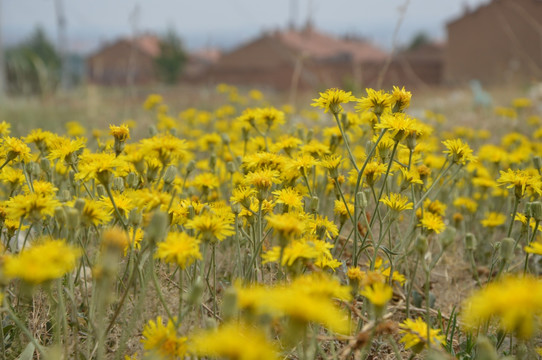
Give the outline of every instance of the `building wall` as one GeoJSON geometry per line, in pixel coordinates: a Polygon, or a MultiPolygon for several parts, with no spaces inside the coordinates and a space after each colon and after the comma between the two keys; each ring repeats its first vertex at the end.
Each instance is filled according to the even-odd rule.
{"type": "Polygon", "coordinates": [[[131,43],[127,41],[120,41],[103,49],[89,58],[87,64],[88,78],[89,82],[106,86],[115,85],[128,85],[132,84],[137,85],[146,84],[156,80],[154,65],[154,61],[152,57],[138,49],[133,47],[131,43]]]}
{"type": "Polygon", "coordinates": [[[492,2],[469,13],[457,20],[448,24],[448,38],[445,59],[445,77],[448,82],[453,84],[462,83],[476,78],[486,84],[492,84],[510,81],[524,81],[534,78],[541,79],[542,73],[542,0],[493,0],[492,2]]]}

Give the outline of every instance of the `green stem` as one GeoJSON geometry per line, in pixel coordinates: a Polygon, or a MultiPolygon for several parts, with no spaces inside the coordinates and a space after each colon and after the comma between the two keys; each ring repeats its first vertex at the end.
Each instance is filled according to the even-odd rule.
{"type": "Polygon", "coordinates": [[[343,128],[340,120],[337,113],[334,112],[333,115],[335,119],[340,130],[342,136],[344,140],[345,146],[346,147],[349,158],[354,168],[359,172],[359,168],[357,166],[354,155],[353,154],[349,145],[348,137],[343,128]]]}
{"type": "Polygon", "coordinates": [[[520,200],[520,198],[516,197],[514,199],[514,205],[512,214],[508,228],[507,235],[507,237],[510,237],[512,232],[513,226],[513,225],[517,211],[520,200]]]}

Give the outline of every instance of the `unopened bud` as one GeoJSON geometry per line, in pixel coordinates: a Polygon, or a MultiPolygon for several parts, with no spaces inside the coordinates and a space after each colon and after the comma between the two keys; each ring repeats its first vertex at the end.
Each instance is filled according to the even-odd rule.
{"type": "Polygon", "coordinates": [[[80,198],[79,198],[75,200],[74,204],[74,208],[78,210],[81,214],[82,213],[86,203],[84,199],[80,198]]]}
{"type": "Polygon", "coordinates": [[[476,342],[477,356],[478,359],[489,360],[498,360],[499,357],[495,349],[495,345],[485,336],[482,335],[478,337],[476,342]]]}
{"type": "Polygon", "coordinates": [[[356,194],[356,200],[358,205],[361,210],[365,210],[368,204],[368,201],[365,193],[361,191],[356,194]]]}
{"type": "Polygon", "coordinates": [[[66,216],[67,224],[68,228],[72,229],[72,230],[77,228],[79,226],[80,222],[80,213],[77,209],[73,208],[68,208],[64,211],[66,211],[66,216]]]}
{"type": "Polygon", "coordinates": [[[142,222],[142,214],[140,213],[138,208],[135,208],[130,211],[128,220],[130,225],[134,227],[135,227],[139,226],[142,222]]]}
{"type": "Polygon", "coordinates": [[[158,134],[158,131],[154,125],[150,125],[152,126],[149,126],[149,133],[151,137],[152,137],[158,134]]]}
{"type": "Polygon", "coordinates": [[[66,213],[63,207],[56,207],[54,211],[54,217],[59,227],[61,227],[65,225],[67,221],[67,218],[66,213]]]}
{"type": "Polygon", "coordinates": [[[222,139],[223,144],[227,146],[228,145],[229,145],[231,141],[230,138],[226,133],[222,133],[221,137],[222,139]]]}
{"type": "Polygon", "coordinates": [[[70,200],[71,200],[71,194],[69,190],[65,189],[61,191],[60,192],[58,197],[61,202],[66,202],[70,200]]]}
{"type": "Polygon", "coordinates": [[[106,190],[104,186],[100,184],[99,183],[96,187],[96,191],[98,195],[99,198],[107,196],[107,194],[106,190]]]}
{"type": "Polygon", "coordinates": [[[312,213],[316,213],[318,212],[319,204],[319,199],[317,196],[313,196],[311,199],[310,204],[310,209],[312,213]]]}
{"type": "Polygon", "coordinates": [[[515,245],[515,241],[513,238],[507,237],[502,240],[500,250],[500,254],[502,259],[506,262],[508,262],[513,258],[515,245]]]}
{"type": "Polygon", "coordinates": [[[171,165],[166,169],[163,179],[165,184],[172,184],[175,179],[177,175],[177,169],[175,166],[171,165]]]}
{"type": "Polygon", "coordinates": [[[190,160],[187,165],[186,168],[186,173],[187,175],[191,173],[195,168],[196,166],[196,162],[194,160],[190,160]]]}
{"type": "Polygon", "coordinates": [[[166,233],[166,229],[168,225],[168,217],[166,213],[158,210],[154,212],[154,213],[148,226],[146,230],[146,235],[149,241],[156,243],[163,239],[166,233]]]}
{"type": "Polygon", "coordinates": [[[536,169],[541,169],[542,167],[542,157],[538,156],[534,156],[536,157],[533,157],[533,164],[536,169]]]}
{"type": "Polygon", "coordinates": [[[136,188],[138,184],[138,177],[135,173],[131,172],[126,176],[126,185],[130,187],[131,188],[136,188]]]}
{"type": "Polygon", "coordinates": [[[314,135],[314,131],[313,129],[309,129],[307,132],[306,142],[308,143],[312,140],[314,135]]]}
{"type": "Polygon", "coordinates": [[[416,240],[415,248],[417,252],[420,256],[422,256],[427,252],[428,246],[428,240],[426,236],[420,235],[416,240]]]}
{"type": "Polygon", "coordinates": [[[457,232],[455,228],[451,226],[448,226],[443,232],[440,238],[441,243],[444,249],[448,247],[454,242],[456,235],[457,232]]]}
{"type": "Polygon", "coordinates": [[[113,183],[113,188],[118,191],[122,193],[125,189],[125,186],[124,179],[120,177],[115,177],[113,183]]]}
{"type": "Polygon", "coordinates": [[[216,153],[215,155],[213,152],[209,158],[209,166],[212,171],[214,171],[216,167],[217,159],[216,153]]]}
{"type": "Polygon", "coordinates": [[[226,168],[229,173],[232,174],[236,172],[235,165],[233,162],[230,161],[226,163],[226,168]]]}
{"type": "Polygon", "coordinates": [[[222,307],[222,312],[221,314],[223,318],[227,320],[227,319],[231,318],[236,315],[235,314],[237,306],[237,293],[235,289],[236,288],[231,287],[226,290],[223,298],[222,307]]]}
{"type": "Polygon", "coordinates": [[[528,220],[533,217],[532,208],[532,202],[527,202],[524,209],[525,215],[527,219],[528,220]]]}
{"type": "Polygon", "coordinates": [[[536,201],[531,203],[531,212],[532,216],[535,220],[536,221],[542,221],[542,202],[538,201],[536,201]]]}
{"type": "Polygon", "coordinates": [[[472,251],[476,250],[477,246],[477,241],[475,235],[471,233],[467,233],[465,236],[465,246],[466,250],[471,251],[472,251]]]}
{"type": "Polygon", "coordinates": [[[202,297],[204,289],[204,285],[202,280],[200,276],[198,276],[194,282],[189,292],[188,291],[188,296],[187,300],[190,305],[199,305],[201,302],[202,297]]]}
{"type": "Polygon", "coordinates": [[[42,158],[40,161],[40,166],[43,171],[47,173],[50,171],[51,167],[51,162],[50,160],[46,158],[42,158]]]}
{"type": "Polygon", "coordinates": [[[235,203],[231,205],[232,212],[235,214],[239,214],[241,212],[242,208],[241,204],[239,203],[235,203]]]}

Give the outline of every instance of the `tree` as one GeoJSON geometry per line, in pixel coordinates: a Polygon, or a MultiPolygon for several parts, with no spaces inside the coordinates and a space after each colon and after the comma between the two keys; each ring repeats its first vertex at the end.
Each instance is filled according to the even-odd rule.
{"type": "Polygon", "coordinates": [[[6,51],[6,63],[7,85],[8,91],[17,94],[43,94],[54,91],[59,82],[60,71],[61,67],[61,60],[53,44],[48,40],[43,29],[38,27],[29,38],[22,43],[6,51]]]}
{"type": "Polygon", "coordinates": [[[427,33],[423,32],[419,32],[415,35],[413,37],[408,46],[408,50],[414,50],[419,47],[423,45],[430,44],[431,40],[427,33]]]}
{"type": "Polygon", "coordinates": [[[186,53],[183,47],[182,40],[173,29],[170,29],[159,39],[160,53],[156,59],[155,62],[158,78],[165,83],[176,84],[181,74],[187,59],[186,53]]]}

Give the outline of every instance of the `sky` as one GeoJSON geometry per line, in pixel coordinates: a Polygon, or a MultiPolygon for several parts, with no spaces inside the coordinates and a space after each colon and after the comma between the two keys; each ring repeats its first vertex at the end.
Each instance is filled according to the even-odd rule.
{"type": "Polygon", "coordinates": [[[445,40],[445,23],[463,14],[466,5],[472,9],[491,0],[267,0],[74,0],[0,0],[0,29],[4,43],[10,45],[25,39],[38,25],[44,28],[51,40],[56,41],[58,37],[56,7],[60,3],[66,20],[66,36],[69,50],[85,53],[95,50],[101,43],[114,40],[119,37],[145,32],[162,33],[171,27],[181,36],[186,47],[192,50],[209,46],[230,49],[257,36],[263,32],[282,29],[292,22],[300,28],[310,18],[317,29],[336,35],[353,35],[365,37],[384,48],[392,48],[394,30],[400,18],[404,14],[397,38],[398,44],[407,44],[414,35],[422,31],[439,40],[445,40]]]}

